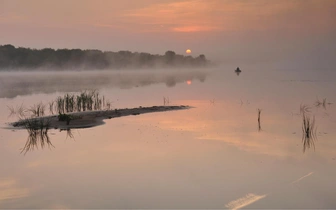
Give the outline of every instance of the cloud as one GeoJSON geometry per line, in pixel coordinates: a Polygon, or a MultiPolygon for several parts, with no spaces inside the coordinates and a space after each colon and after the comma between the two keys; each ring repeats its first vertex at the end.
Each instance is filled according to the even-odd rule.
{"type": "Polygon", "coordinates": [[[182,26],[173,28],[173,31],[180,32],[192,32],[207,31],[211,31],[220,30],[220,28],[208,26],[201,26],[198,25],[194,26],[182,26]]]}
{"type": "Polygon", "coordinates": [[[7,178],[9,179],[4,179],[0,180],[0,205],[3,201],[4,202],[7,200],[20,198],[25,197],[27,197],[29,193],[28,189],[19,187],[17,182],[16,180],[12,178],[7,178]]]}
{"type": "Polygon", "coordinates": [[[186,32],[209,31],[216,30],[219,28],[215,25],[219,23],[214,20],[211,21],[212,15],[208,16],[214,8],[213,2],[211,1],[190,0],[188,1],[173,2],[156,4],[151,4],[146,7],[125,11],[122,16],[124,18],[132,22],[139,22],[149,24],[167,26],[169,27],[165,27],[165,31],[166,30],[178,32],[186,32]],[[175,28],[170,26],[175,25],[175,28]]]}
{"type": "Polygon", "coordinates": [[[250,193],[245,196],[236,200],[234,200],[225,205],[226,208],[229,208],[234,210],[239,209],[240,209],[249,205],[255,202],[256,202],[261,199],[265,198],[268,195],[258,195],[251,193],[250,193]]]}
{"type": "Polygon", "coordinates": [[[312,175],[314,172],[311,172],[307,174],[292,182],[291,184],[293,184],[299,182],[305,178],[312,175]]]}
{"type": "Polygon", "coordinates": [[[141,1],[132,0],[130,5],[122,2],[102,1],[62,1],[55,3],[46,3],[41,0],[37,0],[33,3],[20,1],[21,7],[17,7],[15,1],[8,2],[6,8],[0,8],[0,23],[19,23],[34,26],[64,27],[65,26],[72,28],[83,28],[98,27],[103,30],[110,29],[121,31],[144,32],[169,32],[181,34],[181,33],[212,32],[263,31],[271,30],[278,31],[295,30],[302,33],[311,32],[317,33],[323,31],[335,31],[333,24],[336,12],[336,1],[332,0],[325,0],[322,2],[315,0],[291,0],[271,2],[268,0],[251,0],[247,1],[241,0],[167,0],[157,1],[153,0],[141,1]]]}
{"type": "Polygon", "coordinates": [[[242,31],[251,30],[255,31],[274,30],[300,30],[304,29],[309,30],[313,27],[325,28],[330,27],[330,22],[333,13],[327,8],[335,3],[333,1],[327,0],[322,4],[316,1],[310,0],[303,1],[301,0],[285,1],[271,2],[267,0],[253,0],[249,1],[235,0],[210,0],[206,1],[200,0],[185,0],[185,1],[149,4],[144,7],[124,11],[120,17],[134,24],[149,24],[176,25],[176,27],[166,28],[170,31],[183,33],[188,32],[217,31],[242,31]]]}
{"type": "Polygon", "coordinates": [[[0,14],[0,23],[12,23],[10,24],[17,23],[24,23],[29,22],[27,17],[22,15],[13,14],[9,14],[3,13],[4,14],[0,14]]]}

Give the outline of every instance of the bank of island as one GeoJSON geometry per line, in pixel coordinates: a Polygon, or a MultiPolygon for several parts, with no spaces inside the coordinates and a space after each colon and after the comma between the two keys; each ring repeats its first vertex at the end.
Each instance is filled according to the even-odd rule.
{"type": "Polygon", "coordinates": [[[46,116],[26,118],[9,124],[9,125],[14,128],[39,129],[51,128],[63,130],[92,127],[104,124],[103,120],[126,116],[134,115],[138,115],[148,113],[169,111],[180,110],[185,110],[191,108],[190,106],[181,105],[179,106],[157,106],[147,107],[129,108],[109,110],[84,111],[80,112],[74,112],[70,113],[46,116]]]}

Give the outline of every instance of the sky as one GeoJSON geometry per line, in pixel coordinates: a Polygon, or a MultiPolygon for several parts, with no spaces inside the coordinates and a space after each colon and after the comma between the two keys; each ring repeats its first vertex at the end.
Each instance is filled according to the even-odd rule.
{"type": "Polygon", "coordinates": [[[191,48],[193,57],[203,53],[209,58],[229,63],[252,63],[284,61],[301,62],[303,65],[306,60],[310,64],[331,66],[336,55],[336,0],[140,0],[35,0],[0,0],[0,44],[12,44],[16,46],[35,48],[69,48],[96,49],[112,51],[126,50],[161,54],[170,49],[182,55],[186,49],[191,48]]]}

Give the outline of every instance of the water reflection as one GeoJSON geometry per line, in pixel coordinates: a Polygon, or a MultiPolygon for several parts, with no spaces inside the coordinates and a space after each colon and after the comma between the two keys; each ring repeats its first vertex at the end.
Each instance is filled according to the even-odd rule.
{"type": "Polygon", "coordinates": [[[54,147],[50,140],[48,133],[49,129],[49,126],[46,124],[42,124],[41,123],[40,128],[32,127],[26,127],[26,128],[28,132],[28,137],[26,143],[22,149],[21,148],[21,153],[27,154],[26,153],[35,149],[37,149],[40,147],[43,149],[46,145],[49,149],[53,147],[54,147]]]}
{"type": "MultiPolygon", "coordinates": [[[[50,149],[55,148],[55,147],[52,143],[48,133],[49,131],[49,127],[42,127],[39,129],[27,129],[28,133],[27,141],[26,142],[24,146],[21,150],[21,153],[26,154],[27,152],[32,151],[35,149],[41,148],[42,149],[46,148],[46,147],[50,149]]],[[[66,129],[66,139],[70,138],[73,139],[74,139],[74,135],[71,129],[66,129]]],[[[64,130],[59,130],[62,131],[64,130]]]]}
{"type": "MultiPolygon", "coordinates": [[[[174,119],[182,117],[183,119],[174,120],[179,128],[173,128],[173,130],[188,130],[196,133],[200,133],[199,139],[219,140],[226,141],[231,145],[235,145],[250,150],[262,150],[261,153],[267,153],[270,149],[265,147],[270,147],[269,143],[264,144],[263,141],[268,138],[273,138],[277,133],[276,127],[273,127],[268,118],[263,118],[267,130],[273,132],[264,132],[263,135],[256,135],[256,132],[253,127],[248,124],[248,119],[253,120],[253,125],[255,125],[255,115],[252,108],[246,107],[241,114],[241,109],[235,109],[236,105],[232,104],[230,108],[228,103],[225,104],[231,112],[220,112],[224,103],[219,101],[219,106],[214,106],[215,102],[215,98],[209,102],[201,102],[182,102],[195,105],[199,110],[195,110],[195,114],[190,114],[190,112],[180,113],[176,116],[172,113],[168,116],[173,116],[174,119]],[[247,143],[240,140],[243,136],[249,136],[248,138],[252,140],[247,143]],[[229,138],[227,133],[231,132],[234,131],[234,138],[229,138]],[[219,132],[219,130],[224,130],[219,126],[225,124],[226,132],[219,132]],[[237,120],[237,116],[241,116],[243,120],[240,124],[237,120]],[[192,121],[184,122],[192,117],[189,116],[196,116],[190,120],[192,121]],[[212,116],[212,120],[208,119],[208,116],[212,116]],[[241,129],[246,132],[237,132],[241,129]],[[216,118],[223,115],[220,119],[216,118]],[[198,116],[201,112],[202,116],[198,116]]],[[[28,139],[26,144],[22,150],[24,154],[39,147],[43,148],[46,147],[50,148],[54,147],[48,135],[49,127],[48,122],[31,121],[26,127],[28,132],[28,139]]],[[[301,104],[299,111],[301,112],[296,114],[301,117],[297,119],[301,124],[302,135],[302,151],[305,152],[310,149],[315,149],[315,143],[317,139],[316,130],[315,116],[310,117],[311,115],[311,109],[308,105],[301,104]]],[[[262,132],[261,117],[262,109],[258,108],[257,111],[257,131],[262,132]]],[[[71,129],[60,130],[62,131],[66,131],[66,138],[75,138],[71,129]]],[[[169,97],[163,97],[163,101],[164,105],[170,105],[169,97]]],[[[163,119],[156,120],[162,122],[161,126],[170,121],[165,118],[163,119]]],[[[283,128],[287,125],[281,124],[278,131],[283,132],[283,128]]],[[[156,115],[151,115],[150,120],[156,119],[156,115]]],[[[171,130],[173,126],[171,125],[164,129],[171,130]]],[[[280,115],[272,116],[277,119],[281,117],[280,115]]],[[[140,125],[145,118],[142,116],[140,125]]],[[[132,119],[132,121],[137,121],[137,119],[132,119]]],[[[284,124],[288,124],[287,120],[284,124]]]]}
{"type": "Polygon", "coordinates": [[[260,117],[261,113],[261,109],[258,109],[258,130],[259,132],[263,129],[261,129],[260,117]]]}
{"type": "MultiPolygon", "coordinates": [[[[231,70],[229,79],[219,78],[217,83],[210,79],[204,84],[183,85],[168,89],[162,84],[163,92],[158,91],[153,87],[116,92],[123,103],[115,108],[128,107],[135,105],[144,106],[142,96],[148,95],[156,99],[145,103],[156,103],[187,104],[196,108],[184,111],[125,117],[108,120],[104,126],[82,130],[83,134],[79,137],[75,131],[71,130],[52,136],[53,125],[47,134],[55,149],[51,152],[47,149],[34,151],[24,157],[16,150],[24,146],[27,136],[21,137],[22,142],[14,141],[23,133],[6,131],[0,136],[2,160],[1,164],[6,170],[2,170],[1,177],[17,176],[26,185],[18,187],[30,188],[33,193],[31,197],[12,200],[17,204],[16,208],[23,208],[30,202],[32,208],[46,207],[53,208],[59,204],[72,208],[194,208],[237,208],[241,207],[254,209],[269,208],[280,208],[288,202],[287,208],[330,207],[334,205],[332,194],[335,188],[331,174],[335,173],[333,166],[335,162],[334,142],[335,106],[327,107],[330,116],[324,117],[324,109],[317,110],[314,104],[316,97],[303,88],[303,92],[296,86],[283,87],[272,81],[266,84],[251,80],[251,87],[243,85],[249,80],[230,80],[237,77],[231,70]],[[301,107],[306,116],[315,116],[315,125],[319,125],[319,131],[328,132],[329,135],[317,136],[321,142],[314,142],[317,148],[315,153],[309,139],[304,139],[302,130],[303,118],[299,111],[300,102],[310,105],[301,107]],[[317,193],[327,193],[328,205],[314,204],[317,193]],[[65,138],[70,138],[74,135],[81,142],[64,142],[65,138]],[[131,100],[123,102],[126,95],[130,95],[131,100]],[[158,203],[153,203],[153,199],[164,199],[158,203]],[[297,201],[295,195],[305,195],[297,201]],[[261,111],[258,123],[258,107],[261,111]],[[263,124],[261,127],[261,112],[263,116],[263,124]],[[298,115],[289,115],[292,110],[298,115]],[[313,189],[314,182],[320,184],[313,189]],[[303,147],[307,147],[304,154],[302,153],[303,147]],[[142,175],[134,179],[135,174],[142,175]],[[295,183],[289,186],[283,183],[295,183]],[[40,177],[41,172],[46,175],[40,177]],[[262,131],[258,133],[259,126],[262,131]]],[[[7,116],[6,103],[11,102],[14,106],[22,101],[34,103],[40,98],[29,96],[12,100],[2,99],[5,103],[0,103],[4,108],[2,116],[7,116]]],[[[37,146],[41,149],[41,142],[36,140],[37,146]]],[[[116,94],[109,88],[112,98],[116,94]]],[[[3,208],[14,207],[6,203],[3,208]]],[[[43,101],[53,99],[51,95],[43,101]]],[[[334,99],[330,96],[326,95],[327,99],[334,99]]],[[[49,148],[46,142],[44,148],[49,148]]]]}
{"type": "Polygon", "coordinates": [[[29,194],[30,193],[28,189],[21,186],[17,179],[13,178],[0,178],[0,204],[15,200],[15,199],[27,197],[29,194]]]}
{"type": "Polygon", "coordinates": [[[261,199],[265,198],[267,195],[268,194],[262,195],[258,195],[251,193],[249,193],[243,197],[236,200],[234,200],[225,205],[226,208],[233,209],[240,209],[249,205],[255,202],[256,202],[261,199]]]}
{"type": "Polygon", "coordinates": [[[318,109],[319,108],[322,106],[325,111],[327,109],[327,105],[331,105],[332,103],[331,102],[327,102],[327,100],[325,97],[321,102],[317,97],[316,103],[315,101],[315,105],[318,109]]]}
{"type": "MultiPolygon", "coordinates": [[[[21,150],[21,153],[25,154],[30,151],[32,151],[39,148],[44,149],[46,146],[50,149],[55,147],[52,143],[48,133],[50,129],[50,121],[46,119],[42,118],[41,118],[37,120],[35,119],[26,119],[25,129],[27,130],[28,134],[27,140],[24,146],[21,150]]],[[[74,138],[74,136],[71,129],[66,129],[66,132],[67,138],[74,138]]]]}
{"type": "Polygon", "coordinates": [[[20,95],[29,95],[35,93],[75,92],[79,92],[88,89],[99,89],[105,87],[130,88],[142,86],[148,86],[154,84],[164,83],[168,87],[174,87],[177,83],[182,83],[188,80],[191,81],[196,79],[203,83],[210,72],[203,71],[187,70],[174,71],[170,70],[164,71],[165,70],[149,71],[129,71],[117,72],[110,72],[106,71],[98,72],[81,72],[80,74],[71,72],[50,72],[22,73],[24,72],[16,73],[2,73],[0,79],[1,88],[0,89],[0,98],[13,98],[20,95]]]}
{"type": "Polygon", "coordinates": [[[74,136],[71,129],[66,129],[66,138],[70,138],[73,139],[74,137],[74,136]]]}
{"type": "Polygon", "coordinates": [[[314,152],[315,150],[315,141],[317,140],[316,131],[315,121],[315,117],[310,118],[310,117],[305,114],[303,114],[302,131],[303,131],[302,138],[303,147],[303,151],[304,153],[307,149],[314,148],[314,152]]]}

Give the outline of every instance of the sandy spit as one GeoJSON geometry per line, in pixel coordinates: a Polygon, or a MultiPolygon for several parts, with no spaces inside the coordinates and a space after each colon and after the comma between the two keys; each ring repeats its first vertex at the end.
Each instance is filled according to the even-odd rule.
{"type": "Polygon", "coordinates": [[[66,113],[72,117],[68,125],[66,121],[59,121],[58,115],[54,115],[41,117],[31,118],[17,121],[9,124],[11,128],[25,128],[26,124],[30,121],[35,121],[44,123],[48,122],[48,127],[56,129],[66,130],[76,128],[85,128],[97,126],[103,124],[105,119],[109,119],[133,115],[138,115],[148,113],[169,111],[190,109],[192,107],[188,106],[181,105],[179,106],[159,106],[145,107],[117,109],[113,110],[91,111],[80,112],[66,113]]]}

